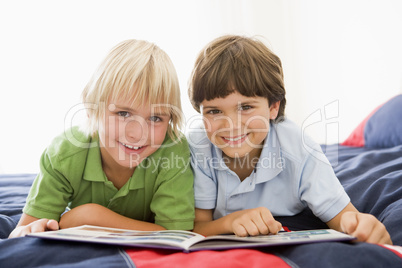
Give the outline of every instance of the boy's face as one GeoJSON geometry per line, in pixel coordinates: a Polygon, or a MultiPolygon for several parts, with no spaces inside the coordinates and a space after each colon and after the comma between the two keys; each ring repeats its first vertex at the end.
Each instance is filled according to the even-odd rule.
{"type": "Polygon", "coordinates": [[[275,119],[278,113],[279,106],[280,102],[274,103],[269,108],[268,100],[263,97],[246,97],[236,91],[224,98],[217,98],[208,101],[204,100],[201,104],[201,111],[204,118],[204,123],[207,135],[211,142],[221,149],[226,156],[233,158],[243,157],[247,155],[254,156],[259,153],[269,130],[269,125],[270,119],[275,119]]]}
{"type": "Polygon", "coordinates": [[[116,101],[109,101],[105,109],[105,117],[100,125],[99,135],[101,146],[102,163],[110,168],[133,168],[137,166],[147,157],[156,151],[164,141],[167,130],[169,126],[170,114],[162,109],[158,109],[158,105],[150,105],[142,103],[131,103],[123,99],[119,99],[116,101]]]}

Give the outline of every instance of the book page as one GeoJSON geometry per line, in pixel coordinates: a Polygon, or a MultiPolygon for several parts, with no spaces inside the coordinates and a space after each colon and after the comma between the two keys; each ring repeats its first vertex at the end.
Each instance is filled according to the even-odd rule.
{"type": "Polygon", "coordinates": [[[139,231],[93,226],[85,225],[78,227],[58,230],[56,231],[50,231],[30,234],[29,236],[51,239],[61,240],[78,241],[98,243],[111,244],[126,246],[154,245],[154,247],[163,248],[164,244],[168,248],[187,249],[192,244],[200,240],[204,239],[204,237],[195,233],[187,231],[175,230],[153,231],[139,231]]]}
{"type": "Polygon", "coordinates": [[[264,235],[243,237],[239,237],[235,235],[221,235],[205,237],[193,232],[177,230],[151,231],[140,231],[101,227],[85,225],[79,227],[29,234],[30,236],[48,239],[75,241],[109,244],[124,246],[176,249],[187,252],[199,250],[218,249],[244,248],[288,245],[330,241],[347,241],[356,239],[349,235],[330,229],[299,231],[287,232],[281,232],[275,235],[264,235]]]}
{"type": "Polygon", "coordinates": [[[201,241],[197,242],[192,246],[190,247],[190,251],[206,249],[217,249],[242,248],[266,246],[277,246],[284,245],[301,244],[318,242],[341,241],[347,241],[354,240],[354,237],[331,229],[322,229],[320,230],[292,231],[293,232],[281,232],[275,235],[262,235],[256,236],[240,237],[233,235],[222,235],[206,237],[201,241]]]}

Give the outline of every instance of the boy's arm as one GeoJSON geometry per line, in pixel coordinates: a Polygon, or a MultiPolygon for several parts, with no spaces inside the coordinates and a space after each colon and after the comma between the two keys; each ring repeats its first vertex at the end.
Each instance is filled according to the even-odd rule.
{"type": "Polygon", "coordinates": [[[274,234],[278,233],[281,229],[282,225],[274,219],[268,208],[260,207],[259,208],[249,209],[234,212],[216,220],[213,220],[213,210],[205,209],[195,209],[195,217],[194,230],[192,230],[205,236],[233,233],[239,236],[243,236],[265,234],[271,233],[274,234]]]}
{"type": "Polygon", "coordinates": [[[216,220],[213,220],[213,210],[211,209],[197,209],[196,207],[195,212],[195,216],[194,227],[193,232],[194,232],[207,236],[220,234],[233,233],[227,225],[227,220],[228,216],[223,217],[216,220]]]}
{"type": "Polygon", "coordinates": [[[165,230],[165,228],[161,226],[156,224],[143,221],[136,220],[123,216],[103,206],[97,204],[89,203],[90,204],[85,204],[72,209],[64,214],[63,215],[60,220],[60,227],[61,229],[79,226],[84,225],[91,225],[114,228],[127,229],[133,229],[137,230],[148,231],[165,230]]]}
{"type": "Polygon", "coordinates": [[[30,233],[41,232],[51,230],[55,230],[59,229],[59,225],[57,221],[56,220],[40,219],[37,218],[24,213],[23,213],[18,223],[16,228],[10,233],[9,238],[13,238],[17,237],[24,236],[30,233]]]}
{"type": "Polygon", "coordinates": [[[390,236],[384,225],[377,219],[371,214],[361,213],[354,207],[352,203],[349,203],[345,208],[326,224],[329,226],[329,227],[336,230],[341,231],[356,237],[358,241],[373,243],[388,244],[392,244],[390,236]]]}

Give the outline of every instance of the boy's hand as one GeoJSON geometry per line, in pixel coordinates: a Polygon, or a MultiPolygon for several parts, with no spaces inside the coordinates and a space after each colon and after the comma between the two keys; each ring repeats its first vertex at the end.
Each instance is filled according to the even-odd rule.
{"type": "Polygon", "coordinates": [[[240,211],[233,213],[234,219],[232,222],[232,227],[233,233],[239,236],[246,236],[250,235],[253,236],[262,234],[265,235],[270,233],[272,234],[276,234],[282,229],[282,224],[274,219],[271,213],[267,208],[263,207],[258,208],[250,209],[240,211]]]}
{"type": "Polygon", "coordinates": [[[12,238],[24,236],[30,233],[42,232],[47,231],[53,230],[57,230],[59,229],[59,225],[57,221],[56,220],[40,219],[23,226],[19,226],[14,229],[9,236],[9,238],[12,238]]]}
{"type": "Polygon", "coordinates": [[[372,243],[388,244],[392,244],[391,238],[384,225],[377,219],[372,215],[364,213],[350,211],[346,211],[342,216],[340,224],[342,231],[346,233],[356,237],[358,241],[372,243]]]}

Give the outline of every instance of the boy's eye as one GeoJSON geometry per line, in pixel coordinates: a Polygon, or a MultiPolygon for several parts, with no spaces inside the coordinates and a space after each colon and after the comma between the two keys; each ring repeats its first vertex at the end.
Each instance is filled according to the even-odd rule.
{"type": "Polygon", "coordinates": [[[248,110],[252,108],[250,105],[242,105],[240,106],[239,107],[240,112],[241,111],[248,110]]]}
{"type": "Polygon", "coordinates": [[[125,111],[121,111],[117,112],[118,115],[122,117],[126,118],[130,116],[130,113],[125,111]]]}
{"type": "Polygon", "coordinates": [[[220,113],[220,110],[214,109],[213,110],[209,110],[205,113],[210,114],[216,114],[220,113]]]}
{"type": "Polygon", "coordinates": [[[161,122],[162,120],[163,119],[157,116],[151,116],[150,119],[151,122],[161,122]]]}

